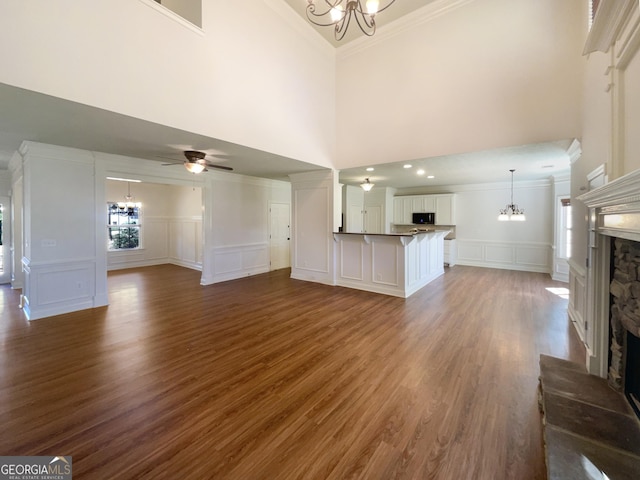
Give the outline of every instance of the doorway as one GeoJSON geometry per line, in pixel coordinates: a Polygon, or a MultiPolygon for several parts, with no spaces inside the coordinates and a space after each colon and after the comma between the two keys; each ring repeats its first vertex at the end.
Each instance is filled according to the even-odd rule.
{"type": "Polygon", "coordinates": [[[285,203],[270,203],[270,270],[276,270],[290,267],[290,205],[285,203]]]}
{"type": "Polygon", "coordinates": [[[10,198],[5,196],[0,196],[0,284],[10,283],[11,279],[11,262],[10,245],[11,241],[10,228],[11,223],[10,218],[10,198]]]}

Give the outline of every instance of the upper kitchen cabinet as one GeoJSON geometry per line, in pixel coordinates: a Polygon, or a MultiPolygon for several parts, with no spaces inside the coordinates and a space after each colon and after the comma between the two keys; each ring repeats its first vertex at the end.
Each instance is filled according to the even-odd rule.
{"type": "Polygon", "coordinates": [[[412,224],[412,214],[416,213],[435,212],[435,217],[436,225],[455,225],[455,194],[438,194],[434,195],[420,195],[400,196],[394,197],[394,224],[401,225],[412,224]]]}
{"type": "Polygon", "coordinates": [[[436,225],[456,225],[455,216],[455,194],[446,194],[444,195],[439,195],[435,196],[436,215],[435,217],[436,225]]]}

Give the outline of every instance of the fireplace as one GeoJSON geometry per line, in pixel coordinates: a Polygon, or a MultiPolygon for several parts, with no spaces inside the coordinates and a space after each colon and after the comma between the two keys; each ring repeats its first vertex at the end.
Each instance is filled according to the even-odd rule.
{"type": "Polygon", "coordinates": [[[640,242],[618,237],[611,242],[611,280],[609,289],[610,293],[609,361],[608,378],[609,385],[619,391],[624,393],[636,413],[640,418],[640,337],[640,270],[640,242]]]}
{"type": "Polygon", "coordinates": [[[640,418],[640,338],[627,331],[627,350],[625,371],[624,390],[625,394],[637,416],[640,418]]]}

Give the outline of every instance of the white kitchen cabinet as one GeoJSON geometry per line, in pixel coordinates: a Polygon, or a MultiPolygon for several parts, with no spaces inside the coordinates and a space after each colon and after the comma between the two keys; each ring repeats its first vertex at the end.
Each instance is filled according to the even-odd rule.
{"type": "Polygon", "coordinates": [[[435,212],[436,225],[455,225],[455,194],[436,194],[434,195],[422,195],[400,196],[394,197],[394,224],[401,225],[412,224],[412,213],[418,213],[435,212]]]}
{"type": "Polygon", "coordinates": [[[435,198],[436,225],[456,225],[455,216],[455,194],[444,194],[442,195],[436,195],[435,198]]]}
{"type": "Polygon", "coordinates": [[[444,264],[450,267],[455,265],[457,261],[457,249],[456,240],[454,239],[449,240],[445,239],[444,242],[444,264]]]}
{"type": "Polygon", "coordinates": [[[393,223],[400,225],[407,225],[412,223],[412,216],[414,205],[414,196],[402,196],[398,197],[394,197],[394,219],[393,223]]]}

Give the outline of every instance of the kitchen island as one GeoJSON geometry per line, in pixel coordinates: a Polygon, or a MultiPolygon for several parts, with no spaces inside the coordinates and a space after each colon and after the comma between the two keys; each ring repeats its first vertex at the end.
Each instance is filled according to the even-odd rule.
{"type": "Polygon", "coordinates": [[[337,246],[335,250],[336,260],[336,285],[406,298],[414,293],[444,273],[444,238],[449,232],[439,230],[413,233],[386,234],[348,233],[333,233],[337,246]]]}

